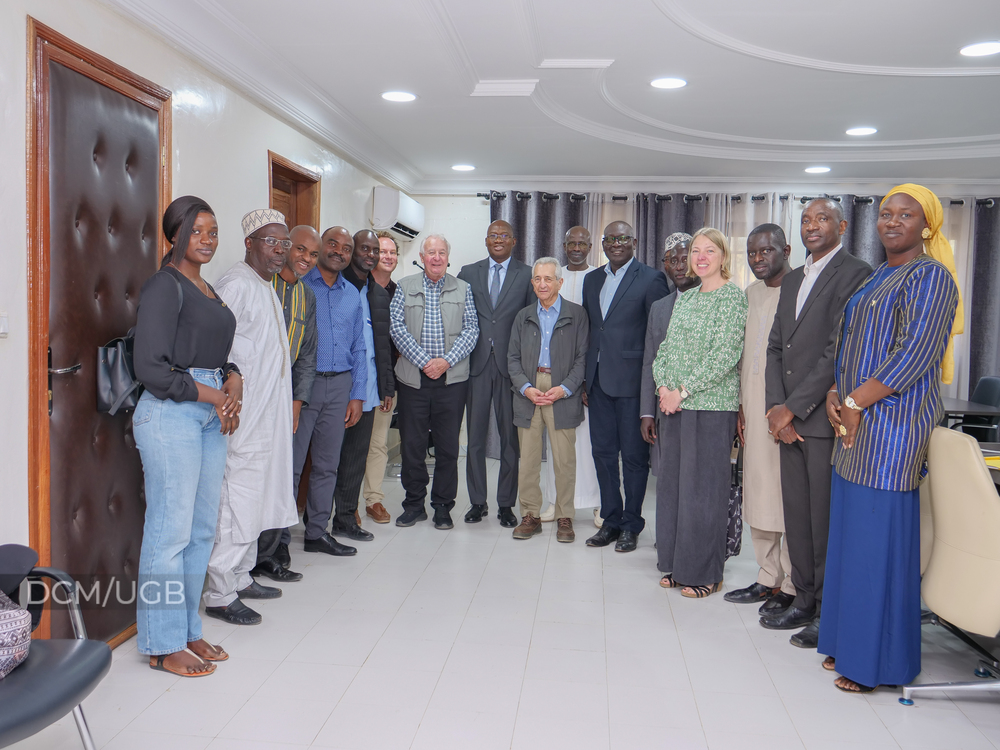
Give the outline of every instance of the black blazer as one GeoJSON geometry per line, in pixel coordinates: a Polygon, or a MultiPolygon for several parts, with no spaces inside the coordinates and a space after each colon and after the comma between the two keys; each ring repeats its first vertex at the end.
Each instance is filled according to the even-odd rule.
{"type": "Polygon", "coordinates": [[[515,317],[525,307],[538,301],[531,284],[531,267],[511,257],[495,310],[491,305],[489,290],[489,276],[491,259],[488,257],[480,261],[463,266],[457,277],[468,283],[472,290],[477,311],[479,327],[479,338],[470,358],[470,376],[477,376],[483,372],[491,352],[495,350],[495,362],[498,370],[503,377],[509,377],[507,359],[510,337],[515,317]]]}
{"type": "Polygon", "coordinates": [[[768,343],[765,377],[767,409],[783,403],[794,413],[793,425],[801,436],[833,438],[834,434],[826,415],[826,393],[834,384],[837,330],[847,301],[872,272],[870,265],[840,249],[816,280],[797,320],[795,313],[798,292],[804,278],[804,266],[787,273],[782,281],[778,306],[768,343]]]}
{"type": "MultiPolygon", "coordinates": [[[[375,363],[379,398],[384,399],[395,395],[395,378],[393,368],[395,362],[394,349],[389,331],[390,323],[390,308],[391,295],[369,276],[367,296],[371,316],[375,351],[375,363]]],[[[341,272],[347,280],[361,290],[366,282],[358,276],[350,264],[341,272]]]]}
{"type": "Polygon", "coordinates": [[[639,397],[648,314],[654,302],[668,295],[667,280],[662,271],[653,269],[634,259],[617,289],[609,307],[606,320],[601,314],[600,293],[607,278],[605,265],[586,275],[583,288],[583,306],[588,313],[591,329],[587,362],[586,381],[589,387],[600,373],[599,383],[603,392],[612,397],[639,397]]]}

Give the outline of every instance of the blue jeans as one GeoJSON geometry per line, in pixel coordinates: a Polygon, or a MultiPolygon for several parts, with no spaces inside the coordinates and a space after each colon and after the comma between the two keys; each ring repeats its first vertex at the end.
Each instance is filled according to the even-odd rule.
{"type": "MultiPolygon", "coordinates": [[[[202,639],[202,626],[198,611],[208,563],[215,539],[221,490],[227,455],[227,441],[214,406],[207,403],[160,400],[146,390],[140,399],[133,416],[133,434],[141,456],[144,474],[146,507],[144,530],[140,556],[137,604],[138,650],[145,655],[162,655],[184,650],[188,642],[202,639]]],[[[189,372],[197,382],[216,388],[222,385],[222,371],[190,368],[189,372]]]]}

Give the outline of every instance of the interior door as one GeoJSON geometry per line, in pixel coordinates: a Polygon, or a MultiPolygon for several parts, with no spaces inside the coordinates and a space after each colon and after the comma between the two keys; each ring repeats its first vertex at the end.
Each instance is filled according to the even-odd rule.
{"type": "MultiPolygon", "coordinates": [[[[134,326],[142,284],[158,268],[160,253],[159,219],[167,185],[164,180],[164,105],[169,109],[169,93],[137,78],[85,50],[91,61],[80,59],[80,47],[65,55],[60,48],[75,44],[41,27],[53,37],[39,40],[36,49],[36,114],[40,115],[36,176],[45,193],[38,219],[41,242],[35,247],[48,271],[44,308],[32,298],[32,314],[46,320],[47,402],[46,406],[48,497],[39,494],[35,514],[47,521],[34,530],[43,561],[68,572],[81,583],[85,623],[90,637],[117,642],[135,624],[134,584],[137,578],[144,514],[143,480],[140,460],[131,432],[131,413],[111,416],[96,411],[96,349],[134,326]],[[152,96],[134,85],[137,81],[158,95],[152,96]],[[46,529],[48,533],[48,555],[44,554],[46,529]]],[[[62,638],[71,634],[67,616],[57,608],[52,613],[51,635],[62,638]]]]}

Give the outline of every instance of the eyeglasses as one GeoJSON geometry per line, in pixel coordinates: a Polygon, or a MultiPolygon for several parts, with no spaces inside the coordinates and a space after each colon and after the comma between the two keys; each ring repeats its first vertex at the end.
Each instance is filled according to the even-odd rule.
{"type": "Polygon", "coordinates": [[[568,249],[580,249],[589,248],[592,244],[589,242],[577,241],[565,242],[565,247],[568,249]]]}
{"type": "Polygon", "coordinates": [[[610,245],[622,245],[629,242],[633,239],[631,235],[609,236],[607,235],[603,237],[603,243],[610,245]]]}
{"type": "Polygon", "coordinates": [[[505,241],[511,238],[511,235],[505,234],[500,234],[492,233],[486,236],[491,241],[496,241],[498,240],[505,241]]]}
{"type": "Polygon", "coordinates": [[[268,236],[269,237],[251,237],[251,239],[261,241],[269,247],[275,247],[279,245],[284,249],[287,250],[291,248],[293,244],[291,240],[280,240],[276,238],[268,236]]]}

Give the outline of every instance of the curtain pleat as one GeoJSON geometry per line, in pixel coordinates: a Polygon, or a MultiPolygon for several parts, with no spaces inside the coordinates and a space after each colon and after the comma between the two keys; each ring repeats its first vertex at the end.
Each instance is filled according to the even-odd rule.
{"type": "Polygon", "coordinates": [[[637,195],[636,204],[636,228],[637,238],[636,257],[649,266],[662,269],[662,264],[666,238],[676,232],[685,232],[690,234],[705,225],[707,200],[707,194],[692,194],[676,193],[670,194],[642,193],[637,195]]]}
{"type": "MultiPolygon", "coordinates": [[[[975,302],[975,313],[971,318],[971,327],[966,328],[970,351],[969,386],[970,392],[981,377],[1000,375],[1000,196],[977,204],[974,211],[973,268],[972,298],[975,302]]],[[[970,302],[966,301],[966,306],[972,308],[970,302]]]]}
{"type": "Polygon", "coordinates": [[[875,269],[884,262],[886,257],[885,252],[877,233],[877,222],[880,202],[883,196],[859,196],[851,194],[842,194],[834,197],[839,198],[848,226],[842,239],[844,248],[849,253],[869,263],[875,269]]]}
{"type": "Polygon", "coordinates": [[[530,265],[539,257],[556,257],[563,265],[567,262],[563,245],[565,234],[571,227],[579,225],[588,226],[588,208],[586,195],[567,192],[549,193],[538,191],[493,191],[491,195],[491,221],[504,220],[512,225],[517,242],[513,251],[513,257],[530,265]]]}

